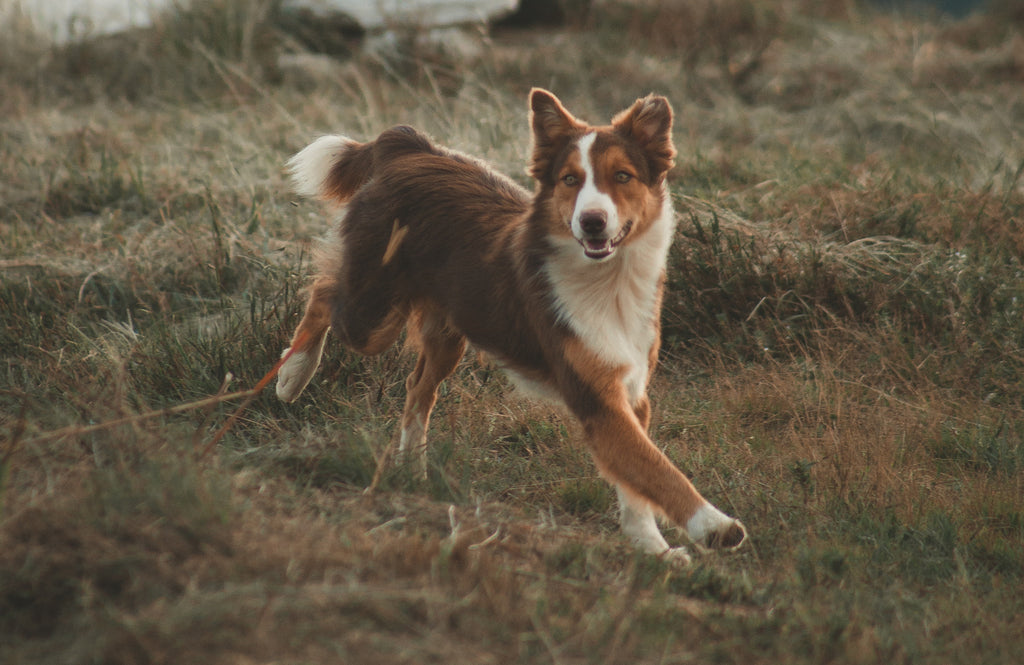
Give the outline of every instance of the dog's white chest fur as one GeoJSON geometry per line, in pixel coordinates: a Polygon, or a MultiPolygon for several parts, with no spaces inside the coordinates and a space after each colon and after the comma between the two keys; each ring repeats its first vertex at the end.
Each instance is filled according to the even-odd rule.
{"type": "Polygon", "coordinates": [[[546,269],[554,294],[558,314],[588,348],[609,365],[625,367],[624,383],[630,402],[634,404],[645,393],[649,369],[649,352],[655,341],[655,318],[660,314],[657,310],[659,281],[665,267],[668,248],[674,231],[674,213],[667,195],[660,217],[642,237],[624,247],[609,261],[597,263],[585,256],[574,239],[556,241],[556,251],[547,263],[546,269]]]}

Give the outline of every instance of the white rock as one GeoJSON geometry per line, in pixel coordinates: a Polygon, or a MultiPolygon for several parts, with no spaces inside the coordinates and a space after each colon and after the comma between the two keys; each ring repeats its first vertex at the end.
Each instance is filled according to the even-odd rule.
{"type": "MultiPolygon", "coordinates": [[[[151,25],[161,12],[188,4],[182,0],[0,0],[0,25],[15,21],[20,16],[27,17],[42,34],[60,43],[151,25]]],[[[308,10],[318,15],[346,14],[366,30],[371,32],[402,25],[411,25],[424,28],[434,28],[484,22],[503,17],[516,9],[519,0],[284,0],[282,8],[288,10],[308,10]]]]}
{"type": "Polygon", "coordinates": [[[363,29],[374,30],[402,25],[413,25],[421,27],[437,27],[484,22],[502,17],[514,11],[518,5],[518,0],[284,0],[282,7],[286,9],[305,9],[320,15],[341,13],[353,18],[363,29]]]}

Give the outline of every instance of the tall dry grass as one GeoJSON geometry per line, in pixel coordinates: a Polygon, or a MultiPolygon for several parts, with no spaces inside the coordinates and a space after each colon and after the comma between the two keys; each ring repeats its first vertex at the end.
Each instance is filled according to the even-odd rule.
{"type": "Polygon", "coordinates": [[[1024,539],[1021,220],[1020,16],[1008,5],[960,22],[886,13],[853,2],[594,3],[560,27],[508,28],[481,35],[476,55],[459,55],[410,35],[388,56],[364,52],[348,29],[297,22],[272,2],[227,0],[172,12],[151,29],[53,49],[18,26],[0,39],[0,359],[0,645],[13,662],[730,662],[1013,662],[1019,649],[1024,539]],[[327,363],[300,402],[286,406],[265,395],[248,407],[210,456],[201,455],[237,403],[133,417],[255,384],[278,358],[299,315],[312,251],[330,223],[319,207],[294,200],[281,174],[282,161],[320,132],[369,137],[396,122],[414,123],[449,145],[484,157],[526,184],[526,90],[547,85],[595,123],[649,90],[667,93],[676,109],[677,167],[669,176],[680,217],[665,302],[663,361],[654,382],[654,438],[712,501],[745,520],[753,546],[732,557],[705,556],[684,570],[632,552],[617,534],[613,494],[595,472],[573,422],[555,409],[517,401],[497,371],[469,356],[446,386],[432,428],[429,479],[422,484],[400,467],[384,471],[375,494],[363,496],[394,439],[411,358],[399,348],[365,359],[330,345],[327,363]]]}

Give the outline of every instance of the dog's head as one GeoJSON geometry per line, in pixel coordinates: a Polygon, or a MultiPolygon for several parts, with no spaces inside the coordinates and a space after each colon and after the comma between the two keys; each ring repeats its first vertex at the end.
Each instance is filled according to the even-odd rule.
{"type": "Polygon", "coordinates": [[[676,153],[671,140],[672,110],[665,97],[651,95],[637,100],[632,106],[614,117],[610,125],[595,127],[576,119],[552,93],[534,88],[530,96],[533,154],[529,172],[539,183],[539,197],[553,223],[548,232],[557,235],[571,234],[587,258],[599,261],[609,259],[621,247],[640,237],[661,216],[665,195],[665,178],[676,153]]]}

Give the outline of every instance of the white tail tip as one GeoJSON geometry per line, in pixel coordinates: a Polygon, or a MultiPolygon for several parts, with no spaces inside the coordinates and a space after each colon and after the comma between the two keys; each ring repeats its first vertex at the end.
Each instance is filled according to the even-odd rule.
{"type": "Polygon", "coordinates": [[[317,198],[321,196],[326,179],[331,169],[345,149],[355,141],[341,135],[325,135],[317,139],[291,158],[286,165],[295,192],[306,197],[317,198]]]}

